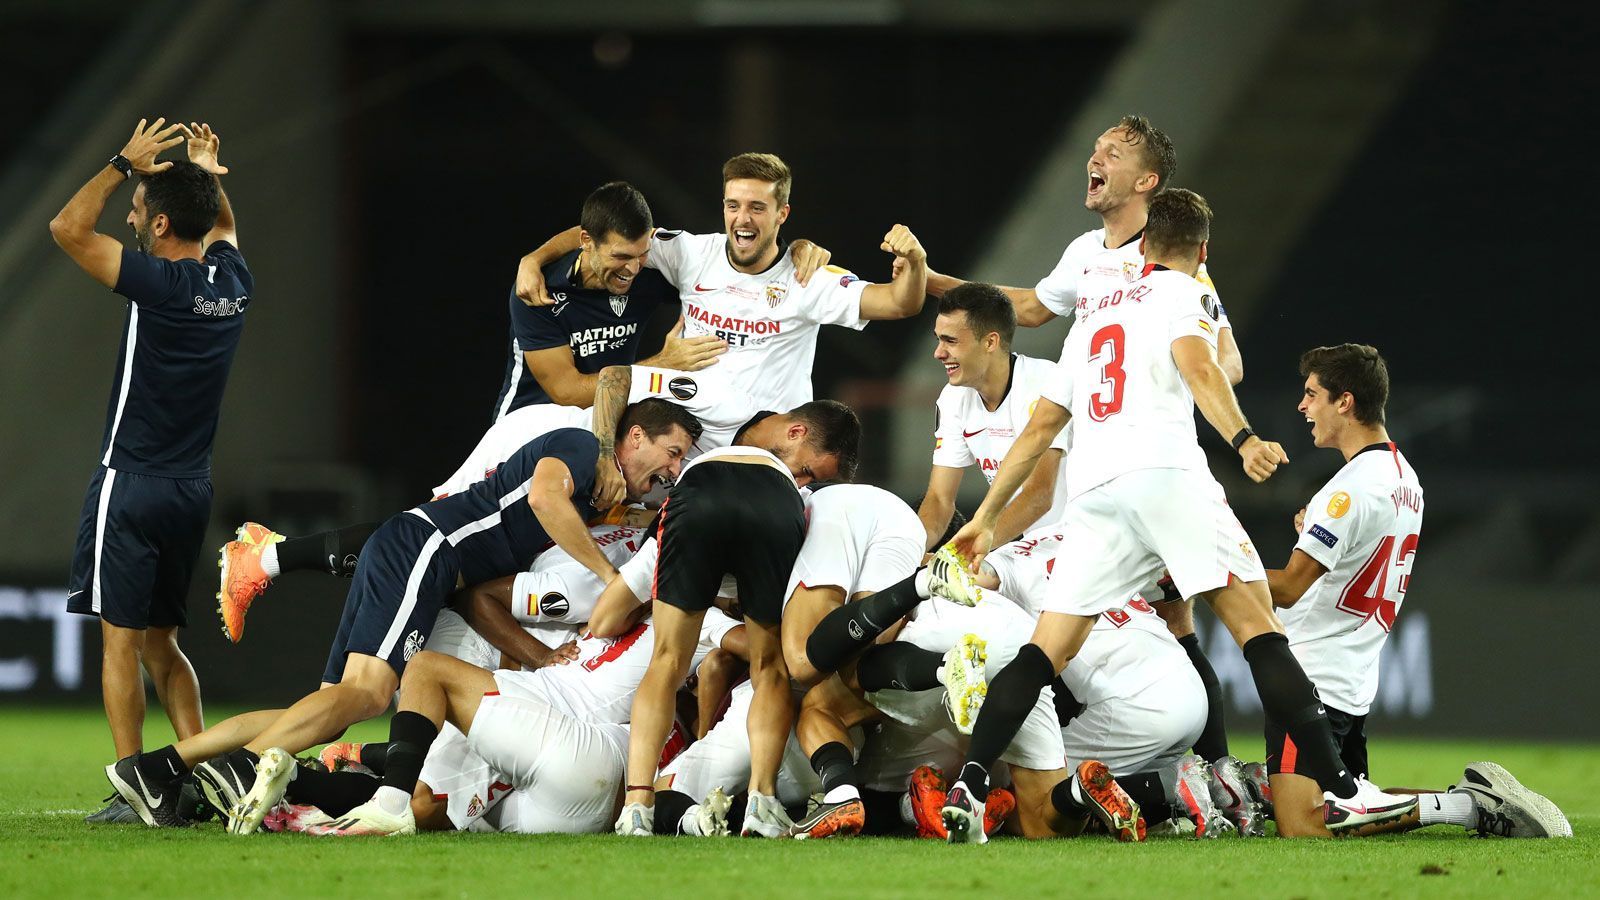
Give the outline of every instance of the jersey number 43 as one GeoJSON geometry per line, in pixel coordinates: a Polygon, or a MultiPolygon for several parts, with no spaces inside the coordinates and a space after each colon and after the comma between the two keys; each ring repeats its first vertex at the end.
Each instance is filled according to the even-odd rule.
{"type": "Polygon", "coordinates": [[[1400,540],[1396,554],[1396,535],[1389,535],[1384,537],[1367,562],[1345,589],[1338,602],[1338,609],[1365,619],[1374,618],[1386,632],[1391,631],[1409,584],[1410,571],[1418,543],[1419,535],[1411,534],[1400,540]],[[1388,580],[1391,567],[1399,575],[1391,599],[1388,589],[1388,580]]]}

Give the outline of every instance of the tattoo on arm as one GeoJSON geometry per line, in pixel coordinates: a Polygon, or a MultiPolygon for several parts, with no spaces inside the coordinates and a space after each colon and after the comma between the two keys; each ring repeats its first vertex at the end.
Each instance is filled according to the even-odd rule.
{"type": "Polygon", "coordinates": [[[631,368],[627,366],[612,366],[602,369],[599,375],[592,416],[592,427],[599,442],[601,454],[610,454],[614,452],[617,425],[626,406],[631,386],[631,368]]]}

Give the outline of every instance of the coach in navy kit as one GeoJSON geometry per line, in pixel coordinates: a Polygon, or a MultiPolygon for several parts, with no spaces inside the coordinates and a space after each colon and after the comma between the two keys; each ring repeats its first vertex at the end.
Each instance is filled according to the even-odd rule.
{"type": "Polygon", "coordinates": [[[541,402],[583,407],[592,405],[599,369],[612,365],[638,364],[692,372],[706,367],[728,348],[725,342],[712,336],[683,339],[680,321],[663,337],[657,325],[671,321],[659,313],[679,308],[679,292],[657,270],[644,267],[653,225],[651,212],[643,195],[629,183],[613,182],[600,186],[585,201],[580,218],[579,249],[563,255],[541,270],[554,306],[525,305],[514,289],[509,297],[511,337],[507,374],[496,403],[495,420],[514,410],[541,402]],[[650,345],[661,345],[660,352],[640,361],[639,354],[650,345]]]}
{"type": "Polygon", "coordinates": [[[239,251],[231,209],[219,183],[218,139],[207,125],[167,125],[160,119],[149,126],[142,120],[126,146],[70,200],[50,225],[54,239],[82,269],[129,301],[100,455],[84,504],[69,586],[68,611],[100,617],[103,637],[102,691],[118,757],[139,751],[145,707],[142,662],[180,739],[202,729],[198,681],[176,641],[176,629],[187,624],[186,596],[207,523],[211,499],[210,459],[223,392],[253,291],[253,280],[239,251]],[[127,220],[137,237],[137,251],[94,229],[108,198],[136,172],[141,176],[127,220]],[[158,154],[187,140],[189,161],[156,162],[158,154]]]}

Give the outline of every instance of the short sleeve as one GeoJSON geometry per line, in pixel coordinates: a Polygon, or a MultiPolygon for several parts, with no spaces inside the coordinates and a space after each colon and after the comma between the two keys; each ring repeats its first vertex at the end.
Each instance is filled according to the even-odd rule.
{"type": "Polygon", "coordinates": [[[1349,544],[1357,539],[1356,531],[1361,518],[1359,506],[1349,492],[1339,489],[1336,483],[1327,486],[1313,498],[1307,506],[1302,532],[1294,547],[1306,553],[1330,571],[1337,566],[1349,544]]]}
{"type": "Polygon", "coordinates": [[[588,621],[597,603],[600,588],[599,579],[587,570],[578,566],[579,576],[586,584],[572,584],[568,577],[573,567],[564,564],[551,570],[524,572],[515,575],[512,588],[512,611],[515,618],[524,624],[555,623],[578,625],[588,621]]]}
{"type": "Polygon", "coordinates": [[[177,263],[144,253],[123,248],[119,276],[113,291],[140,306],[151,307],[158,305],[178,294],[183,281],[177,263]]]}
{"type": "Polygon", "coordinates": [[[528,351],[570,345],[570,333],[560,325],[554,311],[558,307],[531,307],[522,302],[513,290],[509,300],[512,333],[522,351],[528,351]]]}
{"type": "Polygon", "coordinates": [[[1169,341],[1175,341],[1185,337],[1199,337],[1206,340],[1213,348],[1217,346],[1219,326],[1216,316],[1221,307],[1202,285],[1163,286],[1159,288],[1168,323],[1169,341]]]}
{"type": "Polygon", "coordinates": [[[623,564],[619,569],[620,574],[637,600],[647,602],[653,599],[652,590],[659,551],[658,542],[652,537],[644,543],[637,554],[623,564]]]}
{"type": "Polygon", "coordinates": [[[1206,264],[1201,262],[1195,278],[1201,283],[1216,302],[1217,314],[1216,318],[1218,329],[1231,328],[1231,323],[1221,302],[1216,286],[1208,271],[1206,264]]]}
{"type": "Polygon", "coordinates": [[[936,404],[936,424],[932,465],[954,468],[966,468],[976,461],[963,433],[963,425],[951,393],[953,389],[947,386],[941,393],[936,404]]]}
{"type": "Polygon", "coordinates": [[[861,295],[870,282],[863,281],[849,271],[840,267],[829,265],[818,270],[804,287],[796,285],[801,294],[801,313],[807,320],[821,324],[837,325],[859,330],[864,329],[867,323],[860,315],[861,295]]]}
{"type": "Polygon", "coordinates": [[[1073,315],[1077,301],[1077,284],[1082,268],[1081,262],[1075,257],[1074,244],[1066,248],[1055,267],[1034,286],[1035,293],[1041,304],[1058,316],[1069,317],[1073,315]]]}
{"type": "Polygon", "coordinates": [[[1072,408],[1072,399],[1074,394],[1076,373],[1079,367],[1081,352],[1075,347],[1079,342],[1074,339],[1080,328],[1074,327],[1064,342],[1061,357],[1055,367],[1055,372],[1043,385],[1040,394],[1041,399],[1047,399],[1070,412],[1072,408]]]}
{"type": "Polygon", "coordinates": [[[665,279],[681,289],[683,277],[689,268],[693,254],[693,244],[698,235],[693,235],[680,231],[658,228],[651,233],[646,265],[659,271],[665,279]]]}

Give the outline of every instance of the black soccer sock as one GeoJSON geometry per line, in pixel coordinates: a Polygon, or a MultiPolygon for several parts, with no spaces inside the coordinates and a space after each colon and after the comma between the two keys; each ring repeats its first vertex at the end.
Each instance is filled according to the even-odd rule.
{"type": "Polygon", "coordinates": [[[1208,714],[1203,731],[1192,747],[1194,752],[1208,762],[1214,762],[1229,753],[1225,720],[1224,698],[1220,681],[1202,648],[1197,634],[1192,633],[1179,639],[1203,685],[1207,696],[1208,714]]]}
{"type": "Polygon", "coordinates": [[[857,602],[846,604],[824,616],[808,639],[806,647],[807,657],[818,672],[828,674],[835,672],[855,655],[872,644],[875,639],[924,600],[916,589],[917,574],[857,602]]]}
{"type": "Polygon", "coordinates": [[[292,571],[321,571],[344,577],[353,577],[362,546],[381,523],[364,523],[300,537],[287,537],[275,546],[280,574],[292,571]]]}
{"type": "Polygon", "coordinates": [[[1066,779],[1058,783],[1051,791],[1051,802],[1053,807],[1064,816],[1076,818],[1090,817],[1095,811],[1072,790],[1077,780],[1075,773],[1066,779]]]}
{"type": "Polygon", "coordinates": [[[427,752],[438,733],[438,728],[423,715],[410,711],[403,711],[396,714],[391,721],[390,744],[386,761],[386,770],[382,783],[384,787],[395,787],[410,795],[414,790],[427,752]]]}
{"type": "Polygon", "coordinates": [[[862,655],[857,668],[857,676],[860,687],[866,692],[888,689],[911,691],[928,690],[940,686],[937,674],[945,655],[936,651],[928,650],[906,642],[897,641],[871,647],[862,655]]]}
{"type": "Polygon", "coordinates": [[[661,790],[655,794],[653,833],[657,835],[681,835],[680,824],[683,817],[697,801],[688,794],[673,790],[661,790]]]}
{"type": "Polygon", "coordinates": [[[1039,646],[1028,642],[1021,648],[1014,659],[990,682],[985,701],[975,723],[966,761],[959,780],[965,781],[977,800],[986,800],[988,791],[987,774],[1008,747],[1038,700],[1041,690],[1052,682],[1057,673],[1049,658],[1039,646]],[[970,774],[975,777],[981,772],[982,787],[967,778],[970,774]]]}
{"type": "Polygon", "coordinates": [[[390,743],[384,741],[362,743],[359,755],[359,762],[380,777],[385,774],[390,743]]]}
{"type": "Polygon", "coordinates": [[[1055,709],[1060,726],[1064,728],[1084,710],[1084,704],[1074,696],[1062,677],[1058,674],[1051,684],[1055,709]]]}
{"type": "Polygon", "coordinates": [[[293,803],[314,805],[327,815],[337,818],[372,798],[381,783],[375,776],[354,772],[328,772],[301,766],[285,791],[285,798],[293,803]]]}
{"type": "Polygon", "coordinates": [[[1248,640],[1243,648],[1266,715],[1286,731],[1298,750],[1301,773],[1314,778],[1323,789],[1341,797],[1352,797],[1357,789],[1353,778],[1343,765],[1323,706],[1316,696],[1313,685],[1290,650],[1287,637],[1282,633],[1269,632],[1248,640]]]}
{"type": "Polygon", "coordinates": [[[893,792],[862,789],[861,793],[866,815],[866,821],[861,833],[870,836],[878,836],[907,833],[909,826],[904,822],[901,811],[901,801],[905,794],[904,790],[893,792]]]}
{"type": "Polygon", "coordinates": [[[731,805],[727,819],[730,833],[738,836],[741,832],[748,805],[748,791],[741,791],[730,797],[731,805]]]}
{"type": "Polygon", "coordinates": [[[856,768],[853,752],[843,743],[835,741],[825,744],[812,754],[810,760],[813,769],[821,779],[825,793],[841,786],[860,787],[860,781],[856,768]]]}
{"type": "Polygon", "coordinates": [[[1147,822],[1152,824],[1170,819],[1174,814],[1173,808],[1170,802],[1167,789],[1159,773],[1151,771],[1116,777],[1117,784],[1139,805],[1142,815],[1147,822]]]}
{"type": "Polygon", "coordinates": [[[167,745],[157,750],[140,754],[135,763],[136,767],[147,776],[147,780],[153,781],[158,779],[163,782],[184,777],[190,773],[190,767],[185,764],[173,745],[167,745]]]}

